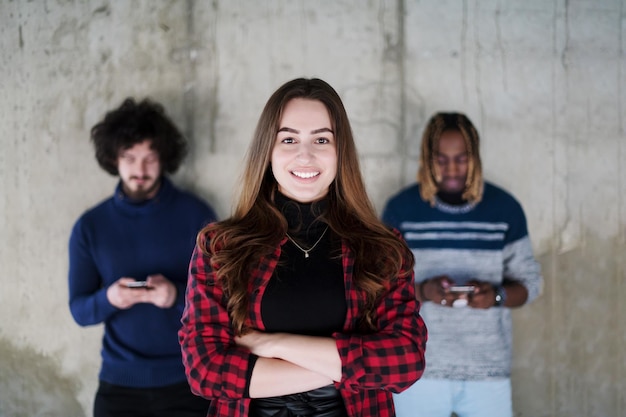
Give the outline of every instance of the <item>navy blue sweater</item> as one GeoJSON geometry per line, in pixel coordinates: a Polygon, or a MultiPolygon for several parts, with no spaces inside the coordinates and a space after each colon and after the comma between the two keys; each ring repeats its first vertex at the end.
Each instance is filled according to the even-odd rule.
{"type": "Polygon", "coordinates": [[[73,227],[69,244],[69,302],[72,315],[79,325],[86,326],[105,322],[102,350],[101,380],[126,387],[158,387],[186,381],[177,336],[183,308],[188,267],[196,236],[201,227],[216,219],[212,208],[195,196],[177,189],[167,178],[163,178],[159,192],[153,199],[137,204],[129,200],[123,193],[119,183],[114,195],[82,215],[73,227]],[[172,308],[163,309],[151,304],[137,304],[124,311],[111,305],[106,296],[107,288],[121,277],[132,277],[141,280],[152,274],[162,274],[176,286],[178,293],[172,308]]]}

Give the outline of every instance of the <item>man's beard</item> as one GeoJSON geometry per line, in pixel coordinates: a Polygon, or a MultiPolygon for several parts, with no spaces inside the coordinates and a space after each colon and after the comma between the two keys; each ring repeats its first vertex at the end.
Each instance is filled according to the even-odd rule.
{"type": "MultiPolygon", "coordinates": [[[[145,188],[141,185],[134,189],[131,189],[127,184],[123,183],[123,190],[126,196],[130,199],[136,201],[144,201],[153,198],[161,184],[161,180],[157,179],[151,184],[149,188],[145,188]]],[[[148,180],[152,177],[144,177],[140,179],[148,180]]],[[[131,180],[135,178],[137,177],[131,177],[131,180]]]]}

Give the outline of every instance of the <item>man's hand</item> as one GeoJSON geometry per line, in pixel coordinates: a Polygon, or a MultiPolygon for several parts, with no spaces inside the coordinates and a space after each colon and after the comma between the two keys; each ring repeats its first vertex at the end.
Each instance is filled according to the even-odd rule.
{"type": "MultiPolygon", "coordinates": [[[[467,283],[476,286],[476,292],[470,296],[469,302],[468,306],[475,308],[487,309],[495,306],[496,300],[496,295],[493,283],[478,281],[474,280],[467,283]]],[[[505,278],[501,284],[506,296],[506,301],[500,307],[514,308],[524,305],[528,298],[528,290],[521,282],[511,279],[505,278]]]]}
{"type": "Polygon", "coordinates": [[[443,275],[430,278],[417,284],[417,293],[419,293],[422,299],[421,301],[429,301],[446,306],[451,306],[453,301],[454,301],[455,295],[451,294],[447,291],[450,286],[454,285],[454,281],[449,276],[443,275]]]}
{"type": "Polygon", "coordinates": [[[476,287],[473,294],[469,297],[469,301],[468,305],[473,308],[484,309],[492,308],[495,304],[495,293],[494,288],[492,283],[474,280],[467,283],[476,287]]]}
{"type": "Polygon", "coordinates": [[[147,276],[147,287],[130,288],[126,284],[137,281],[134,278],[126,277],[121,278],[110,286],[107,290],[107,298],[112,305],[120,309],[127,309],[138,303],[150,303],[160,308],[170,308],[175,302],[177,294],[177,290],[173,283],[160,274],[147,276]]]}
{"type": "Polygon", "coordinates": [[[174,284],[161,274],[155,274],[147,277],[148,290],[147,288],[148,299],[147,302],[151,303],[160,308],[169,308],[173,306],[176,300],[177,294],[177,289],[174,284]]]}
{"type": "Polygon", "coordinates": [[[131,288],[127,286],[128,283],[137,281],[133,278],[127,277],[122,277],[111,285],[108,288],[106,293],[108,301],[117,308],[122,309],[127,309],[138,303],[142,303],[149,302],[148,289],[146,288],[131,288]]]}

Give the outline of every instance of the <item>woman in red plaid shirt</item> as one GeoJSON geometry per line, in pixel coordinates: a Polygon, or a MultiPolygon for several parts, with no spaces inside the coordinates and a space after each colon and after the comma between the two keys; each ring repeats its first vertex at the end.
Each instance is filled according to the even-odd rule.
{"type": "Polygon", "coordinates": [[[248,153],[240,197],[233,217],[210,225],[200,232],[191,262],[185,309],[179,334],[187,376],[193,393],[211,400],[208,416],[314,416],[319,417],[394,416],[392,395],[411,386],[423,374],[426,331],[414,293],[412,254],[400,237],[380,223],[365,191],[349,120],[340,98],[331,86],[319,79],[296,79],[281,86],[269,99],[261,115],[248,153]]]}

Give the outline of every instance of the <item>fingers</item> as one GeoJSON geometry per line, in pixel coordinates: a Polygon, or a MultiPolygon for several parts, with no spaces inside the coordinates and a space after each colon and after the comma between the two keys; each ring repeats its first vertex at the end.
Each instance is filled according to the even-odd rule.
{"type": "Polygon", "coordinates": [[[429,300],[442,306],[451,307],[456,297],[447,290],[453,285],[454,281],[449,277],[445,275],[441,276],[437,276],[432,278],[427,281],[426,292],[429,300]]]}
{"type": "Polygon", "coordinates": [[[135,278],[127,277],[123,277],[119,279],[112,285],[119,285],[125,288],[127,288],[127,286],[128,284],[136,281],[135,278]]]}
{"type": "Polygon", "coordinates": [[[467,295],[463,294],[460,295],[452,293],[446,293],[439,302],[440,305],[446,307],[463,307],[468,305],[469,301],[467,295]]]}
{"type": "Polygon", "coordinates": [[[473,308],[486,309],[493,307],[495,298],[495,293],[492,283],[475,279],[467,281],[465,285],[474,286],[473,292],[466,292],[455,287],[452,292],[450,288],[456,284],[449,276],[442,275],[431,278],[425,281],[422,289],[425,296],[422,301],[430,301],[443,307],[464,307],[468,306],[473,308]]]}
{"type": "Polygon", "coordinates": [[[169,283],[169,279],[168,281],[162,274],[152,274],[154,275],[149,275],[146,279],[147,282],[150,287],[157,287],[169,283]]]}
{"type": "Polygon", "coordinates": [[[421,301],[430,301],[444,305],[446,305],[448,301],[452,302],[452,299],[447,299],[447,290],[452,282],[448,276],[437,276],[432,278],[423,280],[417,285],[420,292],[421,301]],[[446,301],[443,301],[445,297],[446,301]]]}
{"type": "Polygon", "coordinates": [[[134,278],[123,277],[108,287],[106,294],[110,303],[117,308],[122,309],[127,309],[131,307],[135,304],[147,301],[147,292],[145,288],[129,288],[127,283],[136,282],[134,278]]]}
{"type": "Polygon", "coordinates": [[[492,307],[495,299],[495,295],[493,287],[490,283],[482,282],[477,282],[477,291],[471,295],[469,302],[470,307],[474,308],[485,309],[492,307]]]}
{"type": "Polygon", "coordinates": [[[151,303],[160,308],[169,308],[176,302],[177,290],[174,284],[161,274],[155,274],[147,277],[148,285],[151,291],[149,292],[147,302],[151,303]]]}
{"type": "Polygon", "coordinates": [[[441,275],[443,276],[438,276],[432,279],[443,289],[446,289],[453,285],[454,285],[454,281],[448,276],[446,275],[441,275]]]}

